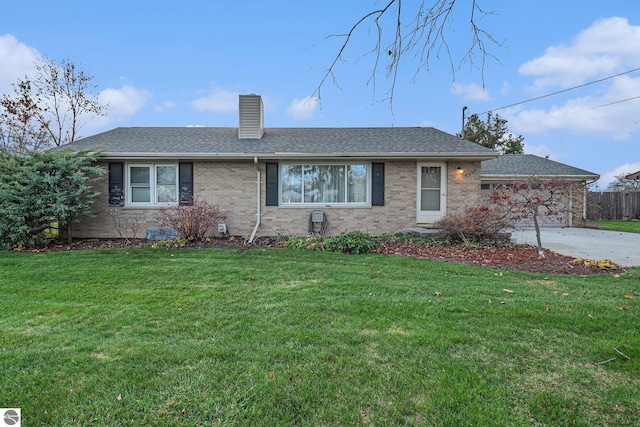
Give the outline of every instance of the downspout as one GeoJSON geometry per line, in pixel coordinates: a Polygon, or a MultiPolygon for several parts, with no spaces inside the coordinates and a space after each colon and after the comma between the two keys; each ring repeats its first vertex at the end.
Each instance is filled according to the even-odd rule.
{"type": "Polygon", "coordinates": [[[254,228],[250,237],[248,241],[249,244],[253,243],[256,234],[261,222],[261,174],[260,170],[258,166],[258,160],[257,156],[254,156],[254,163],[256,166],[257,179],[256,183],[257,191],[256,195],[257,205],[256,222],[254,228]]]}

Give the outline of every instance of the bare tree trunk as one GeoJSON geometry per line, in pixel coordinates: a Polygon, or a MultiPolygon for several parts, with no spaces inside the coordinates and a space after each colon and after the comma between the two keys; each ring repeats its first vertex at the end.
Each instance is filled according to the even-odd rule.
{"type": "Polygon", "coordinates": [[[72,219],[68,220],[66,224],[67,240],[67,244],[71,245],[73,237],[72,236],[72,219]]]}
{"type": "Polygon", "coordinates": [[[535,230],[537,242],[537,247],[538,253],[539,255],[544,257],[544,253],[541,241],[541,233],[539,224],[538,219],[539,205],[536,205],[533,212],[533,219],[535,230]]]}

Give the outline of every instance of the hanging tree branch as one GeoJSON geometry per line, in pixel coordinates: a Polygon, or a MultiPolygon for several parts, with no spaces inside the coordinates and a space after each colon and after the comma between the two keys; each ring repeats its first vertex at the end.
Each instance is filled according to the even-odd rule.
{"type": "MultiPolygon", "coordinates": [[[[330,78],[337,88],[336,68],[340,62],[345,62],[344,55],[348,47],[352,42],[357,30],[372,21],[377,33],[373,48],[363,55],[371,54],[375,56],[370,76],[367,80],[367,84],[372,84],[375,97],[377,83],[376,78],[380,63],[383,59],[387,59],[385,78],[390,84],[385,100],[392,104],[398,78],[398,73],[401,59],[411,54],[418,62],[414,75],[414,79],[430,65],[434,58],[440,60],[442,54],[449,63],[453,80],[455,80],[454,54],[452,48],[447,40],[453,20],[454,6],[462,0],[434,0],[430,7],[425,0],[419,5],[411,24],[407,26],[402,25],[403,0],[390,0],[384,7],[367,13],[356,21],[347,33],[327,36],[344,38],[342,45],[311,96],[321,98],[321,90],[330,78]],[[394,23],[395,33],[389,44],[384,43],[384,24],[381,20],[392,13],[391,11],[395,11],[394,23]]],[[[485,66],[488,58],[498,59],[489,50],[491,46],[503,46],[493,36],[478,25],[478,21],[489,15],[495,15],[494,11],[486,11],[479,6],[476,0],[472,0],[470,4],[469,28],[472,36],[469,48],[460,59],[458,68],[467,63],[476,68],[476,56],[481,58],[479,66],[483,83],[485,66]]]]}

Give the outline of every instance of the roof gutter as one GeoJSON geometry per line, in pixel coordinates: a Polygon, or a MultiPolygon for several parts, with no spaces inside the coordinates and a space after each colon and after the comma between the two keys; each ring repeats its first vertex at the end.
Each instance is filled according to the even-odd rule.
{"type": "MultiPolygon", "coordinates": [[[[487,160],[497,157],[499,153],[455,153],[451,152],[445,153],[409,153],[405,152],[399,153],[370,152],[348,153],[308,153],[272,152],[267,153],[258,153],[261,158],[286,159],[327,159],[346,158],[369,159],[378,159],[382,158],[400,160],[432,159],[436,158],[441,159],[472,160],[480,161],[487,160]]],[[[209,160],[244,160],[255,159],[258,154],[254,153],[191,153],[187,152],[167,153],[137,152],[103,152],[98,155],[101,159],[119,160],[135,159],[156,160],[162,160],[182,158],[209,160]]]]}
{"type": "Polygon", "coordinates": [[[556,179],[558,178],[567,180],[578,181],[592,181],[592,183],[598,180],[600,176],[598,175],[518,175],[482,174],[481,172],[481,179],[488,181],[501,181],[508,180],[515,181],[524,179],[535,178],[552,178],[556,179]]]}

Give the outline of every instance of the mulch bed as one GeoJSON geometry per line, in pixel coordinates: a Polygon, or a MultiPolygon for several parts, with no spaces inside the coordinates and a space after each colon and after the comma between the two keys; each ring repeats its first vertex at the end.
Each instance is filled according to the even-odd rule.
{"type": "MultiPolygon", "coordinates": [[[[601,268],[593,263],[577,262],[573,257],[559,254],[549,250],[544,251],[545,257],[539,255],[536,247],[526,245],[506,247],[482,247],[478,248],[454,244],[428,243],[399,240],[387,240],[375,252],[384,255],[410,257],[452,263],[489,267],[504,270],[513,270],[555,275],[579,275],[612,274],[620,273],[624,270],[614,265],[609,268],[601,268]]],[[[131,247],[146,247],[159,243],[142,239],[129,240],[117,239],[78,239],[70,245],[62,244],[54,244],[41,248],[23,250],[32,252],[61,251],[84,249],[101,249],[131,247]]],[[[244,238],[239,237],[209,239],[204,242],[189,244],[183,247],[190,248],[243,247],[283,247],[284,243],[270,237],[258,237],[251,245],[247,245],[244,238]]]]}
{"type": "Polygon", "coordinates": [[[377,252],[383,254],[418,258],[446,262],[488,267],[504,270],[513,270],[556,275],[573,275],[614,274],[624,272],[621,268],[611,264],[612,268],[601,268],[593,263],[578,262],[574,257],[559,254],[549,250],[544,249],[544,257],[539,255],[536,247],[527,245],[506,247],[487,247],[477,248],[459,245],[431,243],[427,244],[421,243],[398,241],[387,241],[377,252]]]}

